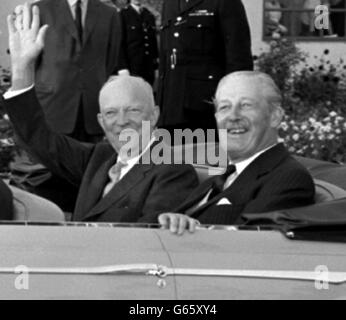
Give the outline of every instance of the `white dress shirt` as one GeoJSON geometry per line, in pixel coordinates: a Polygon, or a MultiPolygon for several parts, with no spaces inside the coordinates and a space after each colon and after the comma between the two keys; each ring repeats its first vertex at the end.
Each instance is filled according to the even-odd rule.
{"type": "Polygon", "coordinates": [[[32,84],[32,85],[26,88],[18,90],[11,90],[11,88],[8,89],[3,95],[3,97],[5,100],[10,99],[26,92],[30,90],[34,87],[34,84],[32,84]]]}
{"type": "Polygon", "coordinates": [[[119,178],[116,182],[115,176],[112,170],[113,166],[109,169],[108,175],[110,179],[109,183],[106,185],[104,189],[103,196],[106,196],[112,189],[116,183],[120,181],[134,166],[139,163],[139,161],[142,156],[151,146],[156,140],[157,139],[153,136],[149,143],[148,144],[142,152],[137,156],[126,161],[120,158],[120,155],[118,158],[116,163],[122,162],[125,165],[121,168],[119,178]]]}
{"type": "Polygon", "coordinates": [[[137,12],[138,14],[139,12],[139,15],[141,10],[143,8],[139,6],[132,3],[130,4],[137,12]]]}
{"type": "MultiPolygon", "coordinates": [[[[258,152],[251,157],[247,159],[234,164],[236,168],[236,170],[233,174],[228,177],[224,185],[224,190],[231,186],[231,185],[242,172],[257,158],[262,154],[273,147],[278,144],[276,142],[275,144],[268,147],[258,152]]],[[[232,164],[232,161],[230,161],[229,164],[232,164]]]]}
{"type": "Polygon", "coordinates": [[[138,164],[140,159],[142,156],[151,146],[156,140],[155,136],[154,138],[153,136],[150,141],[143,151],[137,156],[126,161],[122,160],[119,155],[117,162],[122,162],[126,164],[126,166],[121,169],[121,171],[119,179],[120,180],[137,164],[138,164]]]}
{"type": "MultiPolygon", "coordinates": [[[[87,11],[88,0],[81,0],[81,4],[82,18],[82,25],[84,29],[85,23],[85,22],[87,11]]],[[[73,19],[75,20],[75,9],[77,1],[78,0],[67,0],[69,6],[72,14],[73,19]]]]}
{"type": "MultiPolygon", "coordinates": [[[[228,177],[224,185],[224,190],[230,187],[234,182],[247,167],[257,158],[262,154],[273,147],[278,144],[276,142],[275,144],[269,147],[258,152],[251,157],[247,159],[234,164],[236,168],[236,171],[228,177]]],[[[212,187],[206,195],[198,204],[194,206],[186,212],[188,214],[198,208],[207,203],[207,202],[212,191],[212,187]]],[[[228,162],[231,166],[232,162],[232,161],[228,162]]]]}

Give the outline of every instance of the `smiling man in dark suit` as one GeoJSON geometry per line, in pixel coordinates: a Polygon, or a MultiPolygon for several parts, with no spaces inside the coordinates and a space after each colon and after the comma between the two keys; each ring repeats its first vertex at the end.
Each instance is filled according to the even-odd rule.
{"type": "Polygon", "coordinates": [[[229,225],[243,223],[242,214],[247,213],[259,213],[308,205],[313,203],[315,190],[313,181],[307,170],[290,155],[283,144],[279,142],[278,130],[284,113],[281,107],[282,98],[279,90],[272,79],[267,74],[250,71],[234,72],[220,80],[215,96],[216,118],[219,129],[227,129],[227,140],[222,136],[221,142],[224,148],[228,152],[229,164],[224,174],[209,180],[199,186],[177,210],[185,214],[166,213],[160,216],[159,220],[161,224],[175,233],[181,234],[186,228],[193,232],[198,223],[229,225]]]}
{"type": "Polygon", "coordinates": [[[133,222],[153,223],[157,221],[158,214],[170,210],[183,201],[198,183],[196,174],[190,165],[155,165],[152,156],[149,162],[141,161],[153,148],[155,139],[151,137],[159,115],[159,109],[155,106],[151,86],[142,79],[128,76],[118,76],[110,79],[102,88],[99,99],[100,109],[98,120],[106,135],[109,143],[86,144],[51,130],[45,121],[43,113],[35,93],[34,81],[35,77],[34,67],[35,61],[43,48],[47,25],[39,27],[39,10],[37,6],[24,5],[15,17],[11,14],[8,18],[12,67],[12,87],[5,95],[4,105],[10,117],[16,132],[28,149],[52,171],[80,188],[76,206],[72,220],[79,221],[133,222]],[[150,130],[142,130],[145,122],[149,124],[150,130]]]}

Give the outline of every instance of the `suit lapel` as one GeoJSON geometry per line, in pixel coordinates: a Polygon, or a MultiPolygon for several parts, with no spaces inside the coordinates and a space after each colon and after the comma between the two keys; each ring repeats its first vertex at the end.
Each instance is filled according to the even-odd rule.
{"type": "Polygon", "coordinates": [[[86,44],[98,20],[100,14],[99,13],[99,4],[97,1],[93,0],[89,0],[88,3],[87,11],[84,29],[83,42],[84,46],[86,44]]]}
{"type": "MultiPolygon", "coordinates": [[[[105,211],[124,196],[144,178],[146,173],[155,165],[151,160],[150,164],[136,164],[111,190],[105,197],[102,197],[102,194],[106,185],[108,181],[108,172],[112,165],[114,165],[116,161],[116,155],[110,159],[110,160],[106,162],[105,166],[100,169],[94,179],[96,182],[97,187],[93,189],[96,194],[97,195],[93,197],[88,191],[89,196],[92,197],[93,202],[94,206],[88,210],[82,211],[88,213],[82,219],[87,219],[96,215],[98,215],[105,211]]],[[[153,143],[147,152],[151,153],[152,148],[158,143],[153,143]]]]}
{"type": "MultiPolygon", "coordinates": [[[[91,209],[87,215],[85,215],[83,219],[87,219],[93,216],[100,214],[105,211],[121,198],[125,195],[134,187],[145,177],[145,173],[151,169],[152,165],[142,165],[136,164],[112,189],[103,199],[101,194],[100,201],[91,209]]],[[[102,189],[103,190],[106,184],[105,183],[102,189]]]]}
{"type": "Polygon", "coordinates": [[[79,43],[79,39],[77,29],[69,6],[67,1],[55,1],[57,16],[60,19],[57,19],[57,23],[62,25],[66,30],[66,31],[72,35],[72,37],[76,39],[77,43],[79,43]]]}
{"type": "Polygon", "coordinates": [[[162,25],[164,26],[172,20],[176,20],[176,19],[179,15],[181,10],[180,9],[180,0],[171,0],[167,1],[164,1],[163,3],[164,9],[161,11],[165,14],[162,17],[162,25]]]}
{"type": "MultiPolygon", "coordinates": [[[[183,9],[184,10],[180,10],[180,15],[184,15],[186,12],[191,11],[191,10],[205,0],[189,0],[189,1],[183,9]]],[[[178,1],[177,1],[178,3],[180,2],[178,1]]]]}
{"type": "Polygon", "coordinates": [[[204,210],[213,205],[222,198],[227,198],[233,204],[242,204],[248,201],[249,192],[253,190],[251,186],[255,181],[272,170],[275,167],[284,159],[289,156],[287,151],[283,144],[280,143],[262,154],[249,165],[237,178],[232,184],[232,185],[217,196],[212,199],[189,214],[191,215],[189,216],[198,217],[204,210]]]}
{"type": "MultiPolygon", "coordinates": [[[[201,184],[188,198],[176,211],[183,212],[187,211],[191,208],[195,206],[205,197],[207,193],[211,188],[213,181],[213,179],[208,179],[208,180],[201,184]]],[[[197,209],[195,210],[191,211],[190,210],[189,215],[193,214],[197,209]]]]}
{"type": "Polygon", "coordinates": [[[75,211],[77,215],[75,216],[74,220],[81,220],[85,218],[84,214],[90,212],[102,196],[105,187],[108,181],[108,173],[110,169],[116,162],[117,158],[117,154],[115,152],[110,158],[110,159],[104,162],[97,171],[92,179],[83,187],[85,191],[81,190],[83,196],[81,200],[78,200],[75,211]]]}
{"type": "Polygon", "coordinates": [[[140,20],[140,18],[141,18],[139,13],[130,5],[129,5],[128,9],[130,14],[131,14],[132,17],[138,20],[140,20]]]}

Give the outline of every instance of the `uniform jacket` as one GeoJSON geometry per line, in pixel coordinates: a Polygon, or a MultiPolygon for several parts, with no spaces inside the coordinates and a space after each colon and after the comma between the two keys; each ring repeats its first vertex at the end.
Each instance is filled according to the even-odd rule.
{"type": "Polygon", "coordinates": [[[139,76],[143,78],[151,84],[153,84],[155,77],[155,71],[158,66],[158,48],[156,26],[155,16],[147,9],[143,7],[142,11],[140,14],[130,5],[121,11],[121,15],[123,24],[123,30],[124,54],[126,63],[131,74],[139,76]]]}
{"type": "Polygon", "coordinates": [[[101,87],[111,74],[117,71],[118,65],[118,57],[120,53],[121,29],[121,23],[116,9],[102,3],[98,0],[89,0],[87,10],[85,25],[83,29],[83,44],[79,41],[76,27],[67,0],[43,0],[37,3],[40,9],[41,24],[48,24],[49,28],[46,35],[45,48],[38,62],[36,70],[36,87],[37,95],[44,110],[48,123],[55,131],[67,134],[72,133],[76,124],[77,114],[81,98],[83,107],[85,122],[85,128],[88,134],[101,134],[102,130],[97,122],[96,116],[99,110],[98,95],[101,87]]]}
{"type": "Polygon", "coordinates": [[[184,109],[213,114],[212,98],[215,93],[216,87],[221,77],[233,71],[246,70],[252,70],[253,66],[249,26],[244,8],[240,0],[190,0],[183,10],[180,9],[179,0],[164,0],[161,33],[160,63],[158,103],[162,109],[160,125],[173,125],[185,122],[184,109]]]}
{"type": "Polygon", "coordinates": [[[35,90],[33,89],[25,93],[4,102],[16,132],[24,144],[26,149],[30,150],[45,166],[54,173],[66,179],[71,183],[79,187],[79,193],[75,210],[73,216],[73,220],[78,221],[136,222],[157,223],[157,217],[159,213],[170,211],[184,201],[198,183],[198,178],[192,166],[188,165],[171,165],[137,164],[121,179],[105,197],[101,197],[108,181],[108,171],[116,162],[117,156],[113,148],[107,143],[99,143],[95,145],[82,143],[64,135],[55,133],[49,129],[44,119],[44,115],[35,94],[35,90]]]}
{"type": "MultiPolygon", "coordinates": [[[[262,154],[251,163],[237,178],[231,185],[215,198],[190,213],[189,214],[203,223],[208,224],[241,224],[242,220],[241,215],[245,213],[260,213],[309,205],[314,202],[315,189],[313,180],[307,170],[291,156],[281,143],[262,154]],[[230,204],[218,205],[219,201],[225,197],[230,204]]],[[[178,212],[184,212],[196,205],[204,198],[211,188],[215,178],[211,178],[203,183],[193,192],[182,206],[178,208],[178,212]]]]}

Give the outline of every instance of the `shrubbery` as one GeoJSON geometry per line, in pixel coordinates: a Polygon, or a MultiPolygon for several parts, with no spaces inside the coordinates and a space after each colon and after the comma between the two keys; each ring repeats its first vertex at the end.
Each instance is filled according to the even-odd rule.
{"type": "Polygon", "coordinates": [[[292,41],[280,38],[271,42],[269,50],[261,54],[255,61],[258,69],[271,75],[283,92],[283,106],[286,112],[286,117],[281,129],[281,135],[284,139],[290,151],[299,155],[334,162],[346,162],[346,127],[345,123],[346,115],[346,67],[342,59],[337,64],[333,64],[328,60],[329,50],[325,50],[322,58],[315,57],[316,61],[314,65],[306,64],[306,54],[300,51],[292,41]]]}

